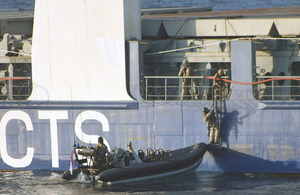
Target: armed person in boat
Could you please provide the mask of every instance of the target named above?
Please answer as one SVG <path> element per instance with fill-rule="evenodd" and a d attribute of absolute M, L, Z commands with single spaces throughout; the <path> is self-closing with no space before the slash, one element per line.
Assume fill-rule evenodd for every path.
<path fill-rule="evenodd" d="M 214 111 L 215 107 L 211 110 L 207 109 L 209 108 L 204 107 L 203 112 L 204 121 L 207 122 L 208 126 L 208 136 L 210 136 L 209 144 L 217 144 L 219 140 L 219 129 L 217 127 L 216 121 L 216 117 Z"/>
<path fill-rule="evenodd" d="M 183 78 L 182 81 L 182 89 L 180 101 L 181 100 L 194 98 L 193 95 L 193 86 L 195 86 L 195 81 L 193 79 L 189 78 Z M 188 60 L 185 59 L 182 64 L 183 64 L 183 66 L 180 70 L 178 76 L 194 76 L 194 71 L 193 67 L 191 67 L 188 61 Z"/>
<path fill-rule="evenodd" d="M 103 137 L 99 137 L 98 139 L 98 143 L 95 148 L 94 151 L 94 167 L 96 168 L 100 168 L 105 167 L 108 163 L 108 159 L 107 154 L 109 154 L 109 152 L 106 145 L 103 142 Z"/>

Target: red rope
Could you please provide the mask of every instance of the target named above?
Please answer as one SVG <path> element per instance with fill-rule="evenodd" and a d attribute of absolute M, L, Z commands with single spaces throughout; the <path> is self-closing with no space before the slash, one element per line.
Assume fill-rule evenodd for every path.
<path fill-rule="evenodd" d="M 243 85 L 253 85 L 262 83 L 269 82 L 275 80 L 295 80 L 300 81 L 300 78 L 278 78 L 268 79 L 260 81 L 248 83 L 243 82 L 239 82 L 226 79 L 216 78 L 217 80 L 221 80 L 227 82 L 238 84 Z M 214 77 L 203 77 L 206 79 L 214 79 Z"/>
<path fill-rule="evenodd" d="M 8 78 L 0 78 L 0 81 L 9 80 L 23 80 L 30 79 L 30 77 L 10 77 Z"/>

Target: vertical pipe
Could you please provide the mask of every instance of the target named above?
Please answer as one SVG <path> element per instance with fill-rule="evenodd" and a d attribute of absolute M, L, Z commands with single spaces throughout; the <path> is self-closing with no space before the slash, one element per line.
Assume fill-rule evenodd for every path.
<path fill-rule="evenodd" d="M 272 80 L 272 100 L 274 100 L 274 80 Z"/>
<path fill-rule="evenodd" d="M 165 78 L 165 100 L 167 100 L 167 78 Z"/>
<path fill-rule="evenodd" d="M 148 100 L 148 78 L 146 78 L 146 83 L 145 81 L 146 84 L 145 89 L 146 87 L 145 91 L 146 89 L 146 94 L 144 95 L 146 95 L 145 99 Z"/>
<path fill-rule="evenodd" d="M 192 95 L 191 100 L 194 100 L 194 92 L 193 88 L 194 90 L 193 81 L 194 83 L 194 78 L 191 78 L 191 84 L 190 85 L 191 97 Z"/>
<path fill-rule="evenodd" d="M 13 80 L 9 80 L 8 83 L 8 98 L 9 100 L 13 100 Z M 10 63 L 8 67 L 8 73 L 10 78 L 14 77 L 13 76 L 13 65 Z"/>
<path fill-rule="evenodd" d="M 220 97 L 220 103 L 219 107 L 220 105 L 219 114 L 219 145 L 221 149 L 222 145 L 222 109 L 223 93 L 223 87 L 221 84 L 220 93 L 219 91 Z"/>
<path fill-rule="evenodd" d="M 212 105 L 214 108 L 215 104 L 215 86 L 213 86 L 212 89 L 212 101 L 213 99 Z"/>

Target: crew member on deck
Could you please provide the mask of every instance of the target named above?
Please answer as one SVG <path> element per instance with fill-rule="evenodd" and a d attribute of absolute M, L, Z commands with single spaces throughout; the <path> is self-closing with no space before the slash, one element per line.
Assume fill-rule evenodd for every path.
<path fill-rule="evenodd" d="M 223 92 L 223 87 L 225 84 L 223 80 L 217 80 L 220 78 L 223 76 L 224 76 L 223 70 L 221 69 L 220 68 L 216 74 L 215 74 L 213 83 L 214 95 L 214 99 L 216 100 L 220 100 L 221 96 Z M 222 99 L 224 98 L 223 96 Z"/>
<path fill-rule="evenodd" d="M 222 78 L 220 77 L 224 76 L 223 70 L 221 69 L 219 69 L 217 73 L 216 73 L 214 77 L 214 81 L 213 85 L 215 86 L 219 86 L 220 87 L 224 85 L 224 81 L 220 80 L 217 79 Z"/>
<path fill-rule="evenodd" d="M 213 110 L 210 111 L 209 109 L 205 107 L 203 110 L 203 113 L 204 121 L 208 123 L 208 128 L 212 128 L 210 130 L 210 139 L 209 144 L 217 144 L 219 140 L 219 129 L 217 128 L 216 119 L 215 115 Z"/>
<path fill-rule="evenodd" d="M 182 81 L 182 91 L 180 100 L 189 99 L 191 98 L 191 95 L 193 95 L 192 89 L 192 85 L 191 78 L 183 78 Z M 183 66 L 180 70 L 178 76 L 194 76 L 194 71 L 192 67 L 190 65 L 188 61 L 188 60 L 185 59 L 183 62 Z M 193 79 L 193 83 L 194 85 L 194 81 Z"/>
<path fill-rule="evenodd" d="M 103 142 L 103 137 L 99 137 L 98 139 L 98 143 L 95 148 L 94 151 L 94 162 L 96 163 L 96 167 L 100 168 L 100 167 L 104 165 L 104 167 L 107 163 L 107 159 L 106 154 L 109 152 L 106 145 Z"/>

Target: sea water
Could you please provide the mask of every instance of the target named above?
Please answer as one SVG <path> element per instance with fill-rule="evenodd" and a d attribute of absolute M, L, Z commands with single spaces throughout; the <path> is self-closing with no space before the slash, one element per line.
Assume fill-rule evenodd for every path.
<path fill-rule="evenodd" d="M 62 174 L 58 172 L 44 171 L 6 172 L 0 173 L 0 194 L 126 194 L 130 193 L 135 194 L 198 194 L 202 193 L 223 194 L 300 194 L 300 178 L 293 175 L 259 174 L 244 173 L 238 174 L 233 174 L 206 172 L 196 172 L 190 175 L 171 177 L 153 181 L 147 181 L 114 186 L 104 186 L 99 183 L 94 183 L 87 178 L 83 176 L 73 181 L 66 181 L 61 178 Z M 245 9 L 288 6 L 300 6 L 300 0 L 141 0 L 142 8 L 157 7 L 192 6 L 197 7 L 212 7 L 214 11 L 237 9 Z M 0 9 L 34 9 L 34 0 L 0 0 Z"/>
<path fill-rule="evenodd" d="M 217 194 L 300 194 L 300 177 L 286 176 L 270 174 L 232 174 L 205 172 L 197 172 L 187 175 L 180 175 L 173 177 L 162 178 L 158 180 L 138 182 L 128 184 L 105 186 L 100 183 L 95 183 L 83 176 L 71 181 L 66 181 L 61 178 L 62 173 L 47 171 L 25 171 L 21 172 L 8 172 L 0 173 L 0 194 L 62 194 L 60 195 L 69 194 L 139 194 L 204 194 L 208 193 Z"/>

